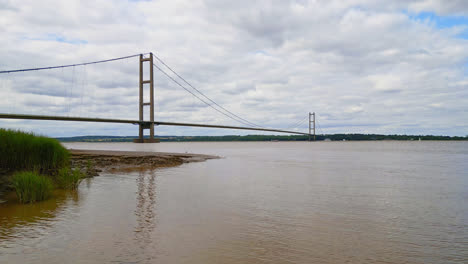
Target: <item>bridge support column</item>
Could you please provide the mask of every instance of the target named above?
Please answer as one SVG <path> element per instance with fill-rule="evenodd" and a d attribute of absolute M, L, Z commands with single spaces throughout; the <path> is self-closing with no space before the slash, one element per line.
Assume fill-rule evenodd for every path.
<path fill-rule="evenodd" d="M 308 132 L 309 137 L 309 141 L 311 141 L 311 123 L 313 123 L 313 141 L 316 141 L 315 124 L 316 124 L 315 119 L 315 112 L 311 113 L 309 111 L 309 134 Z M 311 117 L 312 115 L 313 119 L 311 121 Z"/>
<path fill-rule="evenodd" d="M 154 138 L 154 90 L 153 59 L 153 55 L 151 52 L 149 58 L 144 58 L 142 54 L 140 55 L 139 66 L 139 129 L 139 138 L 134 140 L 135 143 L 159 143 L 159 139 Z M 144 85 L 149 83 L 149 92 L 150 96 L 149 102 L 144 102 Z M 144 106 L 148 105 L 150 108 L 150 121 L 144 121 Z M 149 80 L 144 80 L 144 65 L 147 61 L 149 65 Z M 150 130 L 150 134 L 148 139 L 144 139 L 144 132 L 145 128 Z"/>
<path fill-rule="evenodd" d="M 316 141 L 316 125 L 315 112 L 313 112 L 313 141 Z"/>

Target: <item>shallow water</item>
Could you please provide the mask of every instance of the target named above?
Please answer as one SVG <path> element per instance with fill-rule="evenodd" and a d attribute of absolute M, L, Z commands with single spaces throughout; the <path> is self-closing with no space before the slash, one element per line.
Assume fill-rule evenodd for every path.
<path fill-rule="evenodd" d="M 270 142 L 133 144 L 129 143 L 67 143 L 68 148 L 184 152 L 219 155 L 224 158 L 143 173 L 107 174 L 83 181 L 76 193 L 58 193 L 54 199 L 32 205 L 20 205 L 13 202 L 0 204 L 0 263 L 468 263 L 468 142 L 391 142 Z"/>

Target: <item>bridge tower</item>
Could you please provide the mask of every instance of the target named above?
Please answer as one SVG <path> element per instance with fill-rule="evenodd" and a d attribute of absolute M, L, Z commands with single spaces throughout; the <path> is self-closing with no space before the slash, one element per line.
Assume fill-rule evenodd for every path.
<path fill-rule="evenodd" d="M 311 141 L 311 123 L 313 123 L 313 141 L 316 141 L 316 128 L 315 124 L 316 124 L 315 116 L 315 112 L 311 113 L 309 111 L 309 134 L 308 132 L 309 137 L 309 141 Z M 311 118 L 311 117 L 313 117 L 312 121 Z"/>
<path fill-rule="evenodd" d="M 150 53 L 149 58 L 144 58 L 143 54 L 140 54 L 139 67 L 139 138 L 134 140 L 135 143 L 159 143 L 159 139 L 154 139 L 154 94 L 153 55 L 154 54 Z M 145 84 L 148 86 L 149 83 L 149 102 L 144 102 L 144 96 Z M 149 66 L 149 79 L 147 80 L 144 79 L 144 66 L 146 61 Z M 144 107 L 149 105 L 149 121 L 144 121 Z M 149 139 L 144 139 L 144 130 L 149 128 L 150 132 Z"/>

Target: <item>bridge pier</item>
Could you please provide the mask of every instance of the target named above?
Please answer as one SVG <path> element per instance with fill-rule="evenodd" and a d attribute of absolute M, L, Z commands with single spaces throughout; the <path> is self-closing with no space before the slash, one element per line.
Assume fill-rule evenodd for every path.
<path fill-rule="evenodd" d="M 139 138 L 134 140 L 134 143 L 159 143 L 159 139 L 154 138 L 154 99 L 153 60 L 153 55 L 151 52 L 149 58 L 144 58 L 142 53 L 140 55 L 139 68 Z M 144 102 L 144 85 L 149 83 L 150 95 L 150 102 Z M 149 62 L 149 80 L 144 80 L 144 76 L 143 72 L 144 62 Z M 148 105 L 150 106 L 150 122 L 144 121 L 144 106 Z M 149 138 L 145 139 L 144 136 L 144 130 L 149 128 L 150 132 Z"/>

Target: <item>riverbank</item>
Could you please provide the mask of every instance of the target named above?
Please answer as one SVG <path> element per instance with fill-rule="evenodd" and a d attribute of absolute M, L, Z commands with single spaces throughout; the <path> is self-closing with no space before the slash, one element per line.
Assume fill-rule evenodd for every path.
<path fill-rule="evenodd" d="M 75 169 L 79 169 L 84 173 L 85 177 L 92 177 L 97 176 L 102 172 L 107 172 L 112 173 L 119 172 L 142 171 L 153 170 L 158 168 L 178 166 L 185 163 L 198 162 L 219 158 L 220 157 L 200 154 L 180 153 L 152 152 L 126 151 L 92 150 L 83 150 L 67 149 L 70 153 L 70 158 L 71 168 Z M 12 187 L 9 178 L 12 172 L 6 171 L 0 171 L 0 196 L 11 191 Z"/>
<path fill-rule="evenodd" d="M 215 159 L 220 157 L 200 154 L 180 153 L 152 152 L 124 151 L 94 150 L 81 150 L 69 149 L 72 166 L 74 168 L 79 168 L 88 172 L 88 176 L 96 176 L 100 172 L 104 171 L 108 172 L 129 171 L 141 171 L 150 170 L 163 167 L 169 167 L 178 166 L 184 163 L 199 162 L 205 161 L 211 159 Z"/>

